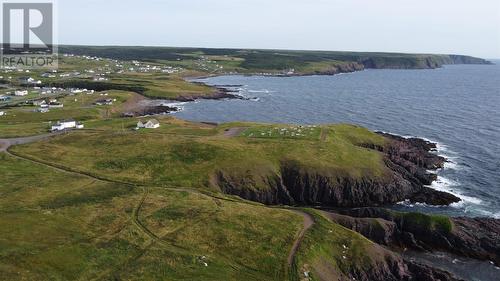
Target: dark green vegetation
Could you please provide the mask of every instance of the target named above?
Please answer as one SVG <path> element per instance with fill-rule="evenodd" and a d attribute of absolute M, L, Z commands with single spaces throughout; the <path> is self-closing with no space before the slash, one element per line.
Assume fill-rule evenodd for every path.
<path fill-rule="evenodd" d="M 412 228 L 414 233 L 415 232 L 424 230 L 429 232 L 436 231 L 440 231 L 446 233 L 452 232 L 453 225 L 449 217 L 437 215 L 430 215 L 419 213 L 399 213 L 398 215 L 404 225 L 411 231 Z"/>

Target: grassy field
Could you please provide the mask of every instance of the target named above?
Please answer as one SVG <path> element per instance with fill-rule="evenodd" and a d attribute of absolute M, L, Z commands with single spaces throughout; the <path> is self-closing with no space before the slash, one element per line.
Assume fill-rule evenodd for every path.
<path fill-rule="evenodd" d="M 43 71 L 3 73 L 12 89 L 22 88 L 18 78 L 30 75 L 47 85 L 68 88 L 76 87 L 97 90 L 93 95 L 64 93 L 56 97 L 65 107 L 51 109 L 46 113 L 35 112 L 36 107 L 22 104 L 25 100 L 44 98 L 41 94 L 33 94 L 0 105 L 6 116 L 0 116 L 0 139 L 46 133 L 53 122 L 64 119 L 83 121 L 85 128 L 39 142 L 10 147 L 9 152 L 0 152 L 0 280 L 300 280 L 331 280 L 367 270 L 389 258 L 392 254 L 359 235 L 331 222 L 318 211 L 265 206 L 221 193 L 217 176 L 222 174 L 238 182 L 238 188 L 259 191 L 271 188 L 269 180 L 280 176 L 284 163 L 294 163 L 300 170 L 313 172 L 330 179 L 383 180 L 389 172 L 379 152 L 364 147 L 386 145 L 386 139 L 363 128 L 346 124 L 311 126 L 248 123 L 208 124 L 189 122 L 166 116 L 156 116 L 162 127 L 152 130 L 134 130 L 138 121 L 146 121 L 152 118 L 121 118 L 122 114 L 145 98 L 178 99 L 205 97 L 214 93 L 214 88 L 185 81 L 183 77 L 236 72 L 245 74 L 263 72 L 279 74 L 292 68 L 298 73 L 311 74 L 368 62 L 375 67 L 420 68 L 454 62 L 450 56 L 362 53 L 160 48 L 65 47 L 61 51 L 107 58 L 61 56 L 59 72 L 43 78 Z M 413 227 L 433 230 L 450 231 L 453 226 L 447 218 L 410 213 L 399 215 Z M 303 227 L 304 217 L 301 212 L 310 213 L 315 222 L 305 235 L 290 269 L 287 258 Z M 113 105 L 95 106 L 98 99 L 113 99 Z"/>
<path fill-rule="evenodd" d="M 2 176 L 0 206 L 0 280 L 194 280 L 285 280 L 287 275 L 286 256 L 295 236 L 302 223 L 302 218 L 293 212 L 269 208 L 232 199 L 215 199 L 206 195 L 184 191 L 176 191 L 151 187 L 139 211 L 135 211 L 143 198 L 143 190 L 132 186 L 103 182 L 81 176 L 56 171 L 48 167 L 0 154 L 0 172 Z M 140 223 L 156 237 L 150 236 L 133 223 L 135 214 Z"/>
<path fill-rule="evenodd" d="M 28 105 L 8 108 L 2 110 L 7 114 L 0 117 L 0 138 L 16 137 L 33 135 L 48 132 L 51 123 L 54 123 L 60 120 L 71 119 L 83 122 L 105 120 L 115 117 L 119 117 L 121 113 L 125 111 L 123 105 L 136 94 L 129 92 L 112 90 L 112 91 L 101 92 L 90 95 L 83 93 L 65 96 L 57 99 L 57 101 L 64 104 L 64 108 L 51 108 L 47 113 L 36 112 L 37 107 Z M 113 105 L 105 106 L 95 106 L 94 102 L 101 99 L 110 99 L 114 100 Z"/>
<path fill-rule="evenodd" d="M 219 170 L 238 176 L 246 174 L 257 179 L 278 173 L 281 162 L 286 160 L 295 162 L 309 169 L 315 169 L 336 176 L 343 176 L 355 178 L 375 178 L 385 176 L 386 169 L 381 156 L 378 152 L 360 147 L 352 140 L 383 145 L 385 139 L 362 128 L 346 125 L 337 125 L 309 128 L 311 135 L 307 137 L 297 136 L 263 138 L 250 136 L 251 132 L 267 131 L 269 127 L 253 124 L 226 124 L 220 127 L 184 122 L 168 117 L 160 119 L 162 126 L 157 130 L 149 130 L 133 131 L 127 128 L 133 127 L 137 120 L 131 120 L 124 124 L 117 121 L 89 123 L 90 130 L 79 131 L 55 138 L 49 141 L 14 147 L 11 151 L 42 161 L 66 166 L 76 170 L 116 180 L 161 186 L 201 187 L 213 188 L 214 184 L 211 180 Z M 230 126 L 250 126 L 239 137 L 224 137 L 224 130 Z M 266 188 L 257 181 L 252 188 Z"/>
<path fill-rule="evenodd" d="M 136 122 L 148 118 L 104 118 L 87 121 L 87 128 L 39 142 L 11 147 L 9 151 L 21 159 L 2 152 L 0 157 L 0 280 L 306 280 L 331 280 L 354 277 L 397 259 L 397 255 L 377 245 L 360 235 L 330 221 L 322 212 L 311 209 L 300 210 L 266 206 L 221 193 L 213 176 L 220 171 L 245 180 L 244 188 L 260 189 L 270 187 L 264 178 L 279 173 L 281 161 L 294 161 L 303 168 L 327 175 L 372 179 L 384 176 L 387 171 L 380 153 L 363 147 L 368 144 L 384 146 L 386 139 L 361 127 L 343 124 L 314 126 L 244 123 L 232 123 L 217 125 L 189 122 L 165 116 L 160 118 L 161 127 L 154 130 L 132 130 Z M 398 214 L 408 227 L 446 231 L 451 231 L 452 226 L 448 218 L 414 213 Z M 304 218 L 299 212 L 310 213 L 315 223 L 306 232 L 291 265 L 287 263 L 289 254 L 303 226 Z"/>
<path fill-rule="evenodd" d="M 360 135 L 374 142 L 384 141 L 361 128 L 342 125 L 310 128 L 316 135 L 314 139 L 272 138 L 252 138 L 246 133 L 267 130 L 270 126 L 244 123 L 228 124 L 217 127 L 167 118 L 162 121 L 161 131 L 120 132 L 118 123 L 107 124 L 105 131 L 98 123 L 92 131 L 76 132 L 44 142 L 14 147 L 11 151 L 70 170 L 78 170 L 110 179 L 124 180 L 146 184 L 142 187 L 98 180 L 81 175 L 55 170 L 51 167 L 12 157 L 4 153 L 0 155 L 1 192 L 0 207 L 0 264 L 1 280 L 40 279 L 62 280 L 296 280 L 307 271 L 312 280 L 317 280 L 323 265 L 330 269 L 326 274 L 348 275 L 355 268 L 372 265 L 379 248 L 361 236 L 328 221 L 315 211 L 310 210 L 316 224 L 307 232 L 291 269 L 287 263 L 288 253 L 302 225 L 303 217 L 289 210 L 272 208 L 217 193 L 196 185 L 206 176 L 207 167 L 215 167 L 225 161 L 235 161 L 238 157 L 246 156 L 250 162 L 270 161 L 285 151 L 290 158 L 295 153 L 303 154 L 302 150 L 290 149 L 292 143 L 299 147 L 318 145 L 324 149 L 329 148 L 333 142 L 349 145 L 347 139 Z M 224 131 L 234 125 L 250 127 L 239 136 L 225 137 Z M 138 176 L 149 170 L 162 173 L 145 179 Z M 135 151 L 122 161 L 117 151 Z M 321 141 L 320 130 L 328 129 L 328 138 Z M 173 188 L 169 183 L 187 185 L 195 188 Z M 265 151 L 264 144 L 279 152 Z M 286 149 L 278 145 L 282 141 L 286 141 Z M 257 149 L 264 158 L 255 157 Z M 330 158 L 332 153 L 319 162 Z"/>
<path fill-rule="evenodd" d="M 352 279 L 348 276 L 355 276 L 359 273 L 366 272 L 382 264 L 395 257 L 395 254 L 379 246 L 360 235 L 329 221 L 321 212 L 314 210 L 306 210 L 314 217 L 315 223 L 313 227 L 307 232 L 299 251 L 294 265 L 297 273 L 294 280 L 328 280 L 347 280 Z M 308 275 L 309 279 L 305 278 Z"/>

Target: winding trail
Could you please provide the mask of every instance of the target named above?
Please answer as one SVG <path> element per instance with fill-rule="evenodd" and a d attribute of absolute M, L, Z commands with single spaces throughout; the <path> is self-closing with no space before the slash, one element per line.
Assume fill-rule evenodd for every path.
<path fill-rule="evenodd" d="M 327 140 L 327 138 L 329 130 L 326 128 L 321 128 L 320 140 L 323 142 L 326 142 Z"/>
<path fill-rule="evenodd" d="M 314 224 L 314 218 L 309 214 L 305 212 L 297 210 L 293 210 L 293 212 L 303 216 L 304 220 L 303 224 L 303 228 L 300 230 L 296 239 L 293 244 L 292 248 L 288 256 L 287 261 L 289 268 L 291 267 L 295 259 L 297 252 L 300 247 L 301 243 L 303 240 L 306 233 Z"/>
<path fill-rule="evenodd" d="M 143 193 L 138 203 L 134 208 L 131 216 L 132 224 L 142 233 L 153 241 L 145 249 L 145 251 L 154 244 L 159 244 L 167 248 L 183 251 L 183 248 L 173 245 L 167 243 L 145 226 L 140 220 L 140 212 L 149 194 L 148 187 L 135 184 L 117 181 L 70 169 L 62 165 L 57 165 L 21 155 L 15 154 L 8 150 L 11 146 L 30 143 L 48 139 L 52 137 L 66 133 L 66 132 L 53 133 L 26 137 L 6 139 L 0 139 L 0 153 L 3 152 L 12 157 L 48 167 L 64 173 L 82 176 L 98 181 L 119 184 L 123 184 L 136 187 L 142 187 Z M 270 207 L 278 209 L 289 210 L 302 216 L 304 220 L 302 229 L 298 233 L 297 237 L 294 242 L 287 258 L 287 266 L 291 268 L 301 244 L 307 231 L 314 225 L 314 218 L 306 212 L 291 208 Z M 176 187 L 171 186 L 168 190 L 177 191 L 185 191 L 205 195 L 217 200 L 223 200 L 240 203 L 246 203 L 243 201 L 220 197 L 206 192 L 201 192 L 192 188 Z M 231 128 L 223 134 L 228 137 L 238 136 L 245 128 Z"/>

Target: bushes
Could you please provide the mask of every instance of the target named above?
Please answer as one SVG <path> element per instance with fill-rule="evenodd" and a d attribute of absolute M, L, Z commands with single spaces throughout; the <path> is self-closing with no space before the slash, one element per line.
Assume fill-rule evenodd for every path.
<path fill-rule="evenodd" d="M 434 231 L 439 231 L 445 233 L 449 233 L 453 230 L 453 225 L 451 221 L 448 217 L 444 216 L 436 215 L 431 215 L 413 212 L 409 213 L 400 214 L 401 219 L 403 228 L 411 232 Z"/>

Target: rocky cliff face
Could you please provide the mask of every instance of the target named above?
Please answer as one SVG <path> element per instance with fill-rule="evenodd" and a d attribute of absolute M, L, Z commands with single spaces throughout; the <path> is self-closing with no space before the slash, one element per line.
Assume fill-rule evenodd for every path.
<path fill-rule="evenodd" d="M 386 57 L 378 56 L 362 58 L 360 61 L 364 66 L 365 68 L 380 69 L 433 69 L 442 67 L 443 65 L 458 64 L 492 64 L 488 61 L 483 59 L 468 56 L 458 55 L 417 55 L 413 56 L 388 56 Z"/>
<path fill-rule="evenodd" d="M 450 273 L 415 262 L 404 258 L 400 255 L 374 243 L 370 248 L 365 250 L 370 253 L 366 260 L 362 263 L 355 263 L 351 264 L 341 272 L 330 265 L 326 262 L 319 261 L 311 265 L 315 274 L 315 280 L 328 281 L 332 280 L 351 281 L 353 280 L 364 281 L 460 281 Z"/>
<path fill-rule="evenodd" d="M 484 59 L 469 56 L 459 55 L 449 55 L 450 61 L 451 59 L 451 64 L 491 64 L 493 63 Z"/>
<path fill-rule="evenodd" d="M 426 171 L 436 169 L 443 166 L 445 159 L 430 152 L 436 147 L 435 145 L 419 139 L 406 139 L 395 136 L 383 134 L 389 141 L 385 147 L 377 147 L 367 144 L 361 146 L 380 151 L 384 156 L 386 166 L 390 172 L 383 178 L 352 178 L 338 175 L 324 171 L 320 171 L 306 167 L 294 161 L 283 161 L 280 166 L 280 172 L 268 175 L 248 175 L 244 178 L 232 175 L 230 171 L 219 171 L 216 176 L 218 185 L 224 193 L 236 195 L 246 199 L 267 204 L 303 205 L 312 206 L 349 207 L 378 206 L 402 201 L 407 199 L 417 202 L 422 202 L 434 205 L 447 205 L 451 203 L 460 201 L 460 199 L 450 194 L 433 190 L 425 186 L 435 180 L 435 175 Z M 253 186 L 253 182 L 263 182 L 265 186 L 260 187 Z"/>
<path fill-rule="evenodd" d="M 440 250 L 467 257 L 483 260 L 493 261 L 496 265 L 500 265 L 500 220 L 488 218 L 450 218 L 451 226 L 449 231 L 443 228 L 423 227 L 421 222 L 417 221 L 413 216 L 403 216 L 399 213 L 380 208 L 361 208 L 348 210 L 339 210 L 340 214 L 329 213 L 328 215 L 331 219 L 347 228 L 351 229 L 380 244 L 401 248 L 410 248 L 423 251 L 431 251 Z"/>
<path fill-rule="evenodd" d="M 341 62 L 327 69 L 321 70 L 322 71 L 308 72 L 303 73 L 300 75 L 333 75 L 343 73 L 350 73 L 358 71 L 361 71 L 365 69 L 365 65 L 361 63 L 357 62 Z"/>

